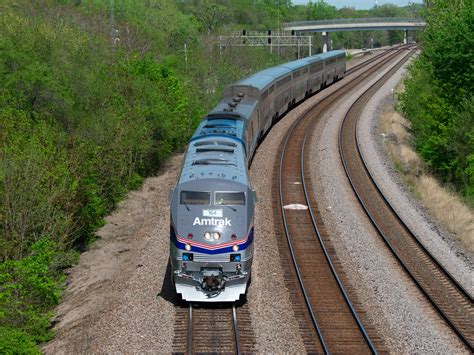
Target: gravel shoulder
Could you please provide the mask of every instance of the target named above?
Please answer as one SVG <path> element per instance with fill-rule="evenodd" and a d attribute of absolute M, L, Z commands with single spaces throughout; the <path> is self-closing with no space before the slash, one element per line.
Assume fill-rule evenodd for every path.
<path fill-rule="evenodd" d="M 398 81 L 394 78 L 369 101 L 359 121 L 357 134 L 360 142 L 361 151 L 370 171 L 380 188 L 396 211 L 424 245 L 436 258 L 461 284 L 470 294 L 474 296 L 474 284 L 472 280 L 472 270 L 474 270 L 474 257 L 462 244 L 431 216 L 425 207 L 406 188 L 399 174 L 394 167 L 387 151 L 379 122 L 383 112 L 392 112 L 394 105 L 391 89 L 396 87 Z M 401 76 L 405 76 L 405 71 L 401 71 Z"/>
<path fill-rule="evenodd" d="M 366 305 L 367 316 L 375 326 L 390 351 L 396 353 L 428 352 L 433 353 L 463 353 L 467 351 L 462 344 L 427 303 L 422 295 L 403 271 L 377 235 L 365 214 L 358 205 L 356 198 L 351 189 L 339 158 L 337 139 L 339 127 L 343 116 L 358 95 L 353 93 L 344 99 L 338 107 L 334 108 L 321 118 L 312 142 L 312 160 L 310 165 L 315 191 L 325 224 L 330 233 L 337 255 L 351 284 L 352 288 L 356 291 L 359 303 Z M 367 107 L 365 114 L 376 120 L 377 113 L 374 107 L 402 77 L 405 69 L 401 69 L 383 86 Z M 370 166 L 379 170 L 387 168 L 382 164 L 375 163 Z M 415 224 L 420 216 L 416 213 L 409 215 Z M 357 90 L 359 95 L 371 84 L 369 83 Z M 393 194 L 399 195 L 403 186 L 395 184 L 398 188 Z M 364 142 L 370 142 L 372 135 L 363 138 Z M 393 175 L 389 174 L 382 179 L 391 179 Z M 379 73 L 373 82 L 384 73 Z"/>
<path fill-rule="evenodd" d="M 172 351 L 173 328 L 175 311 L 173 303 L 169 301 L 169 280 L 166 276 L 169 251 L 169 210 L 167 201 L 169 189 L 175 184 L 181 165 L 183 155 L 176 155 L 163 170 L 162 174 L 147 179 L 140 190 L 131 192 L 112 214 L 106 218 L 106 225 L 96 233 L 101 238 L 86 252 L 81 255 L 79 264 L 69 270 L 68 286 L 63 297 L 63 301 L 55 310 L 57 324 L 53 327 L 57 335 L 53 340 L 43 346 L 42 351 L 47 354 L 90 353 L 131 353 L 157 351 L 167 353 Z"/>

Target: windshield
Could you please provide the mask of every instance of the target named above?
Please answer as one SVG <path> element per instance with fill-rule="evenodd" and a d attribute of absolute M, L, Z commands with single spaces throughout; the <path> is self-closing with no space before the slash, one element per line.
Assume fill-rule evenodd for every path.
<path fill-rule="evenodd" d="M 192 191 L 181 191 L 180 196 L 180 204 L 189 205 L 209 205 L 210 203 L 210 192 Z"/>
<path fill-rule="evenodd" d="M 215 205 L 245 205 L 245 193 L 243 192 L 216 192 L 215 195 Z"/>

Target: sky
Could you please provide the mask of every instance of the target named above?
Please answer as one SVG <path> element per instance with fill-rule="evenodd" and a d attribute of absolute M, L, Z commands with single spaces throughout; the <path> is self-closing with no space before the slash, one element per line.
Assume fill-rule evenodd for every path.
<path fill-rule="evenodd" d="M 375 0 L 325 0 L 325 2 L 338 8 L 347 7 L 354 7 L 357 9 L 369 9 L 374 6 Z M 405 6 L 409 3 L 423 3 L 423 0 L 378 0 L 378 5 L 381 5 L 389 3 L 399 6 Z M 292 0 L 292 4 L 296 5 L 297 4 L 304 4 L 308 3 L 308 0 Z"/>

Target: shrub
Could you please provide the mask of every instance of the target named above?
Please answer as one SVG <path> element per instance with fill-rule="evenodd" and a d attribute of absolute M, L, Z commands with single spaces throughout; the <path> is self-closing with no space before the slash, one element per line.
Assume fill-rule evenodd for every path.
<path fill-rule="evenodd" d="M 32 254 L 20 260 L 13 260 L 3 261 L 0 265 L 0 327 L 7 328 L 15 328 L 29 335 L 33 341 L 44 341 L 49 339 L 52 334 L 50 330 L 51 307 L 58 304 L 61 290 L 60 285 L 62 279 L 50 266 L 53 262 L 55 255 L 57 244 L 48 239 L 44 238 L 31 245 Z M 15 339 L 24 339 L 16 332 L 7 332 Z"/>
<path fill-rule="evenodd" d="M 0 353 L 8 355 L 19 354 L 41 354 L 36 345 L 34 341 L 30 335 L 26 333 L 13 328 L 0 326 Z"/>

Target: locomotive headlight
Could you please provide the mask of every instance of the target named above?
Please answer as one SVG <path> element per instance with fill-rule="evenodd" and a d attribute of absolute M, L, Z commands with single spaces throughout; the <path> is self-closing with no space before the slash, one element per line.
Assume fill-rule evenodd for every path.
<path fill-rule="evenodd" d="M 220 239 L 220 233 L 218 232 L 213 232 L 212 235 L 213 239 L 216 240 Z"/>
<path fill-rule="evenodd" d="M 190 251 L 191 249 L 191 245 L 187 244 L 185 246 L 185 250 Z"/>
<path fill-rule="evenodd" d="M 238 245 L 234 245 L 232 249 L 233 249 L 234 252 L 237 252 L 239 250 L 239 246 Z"/>
<path fill-rule="evenodd" d="M 205 232 L 204 235 L 204 239 L 208 241 L 210 241 L 212 238 L 211 233 L 207 232 Z"/>

